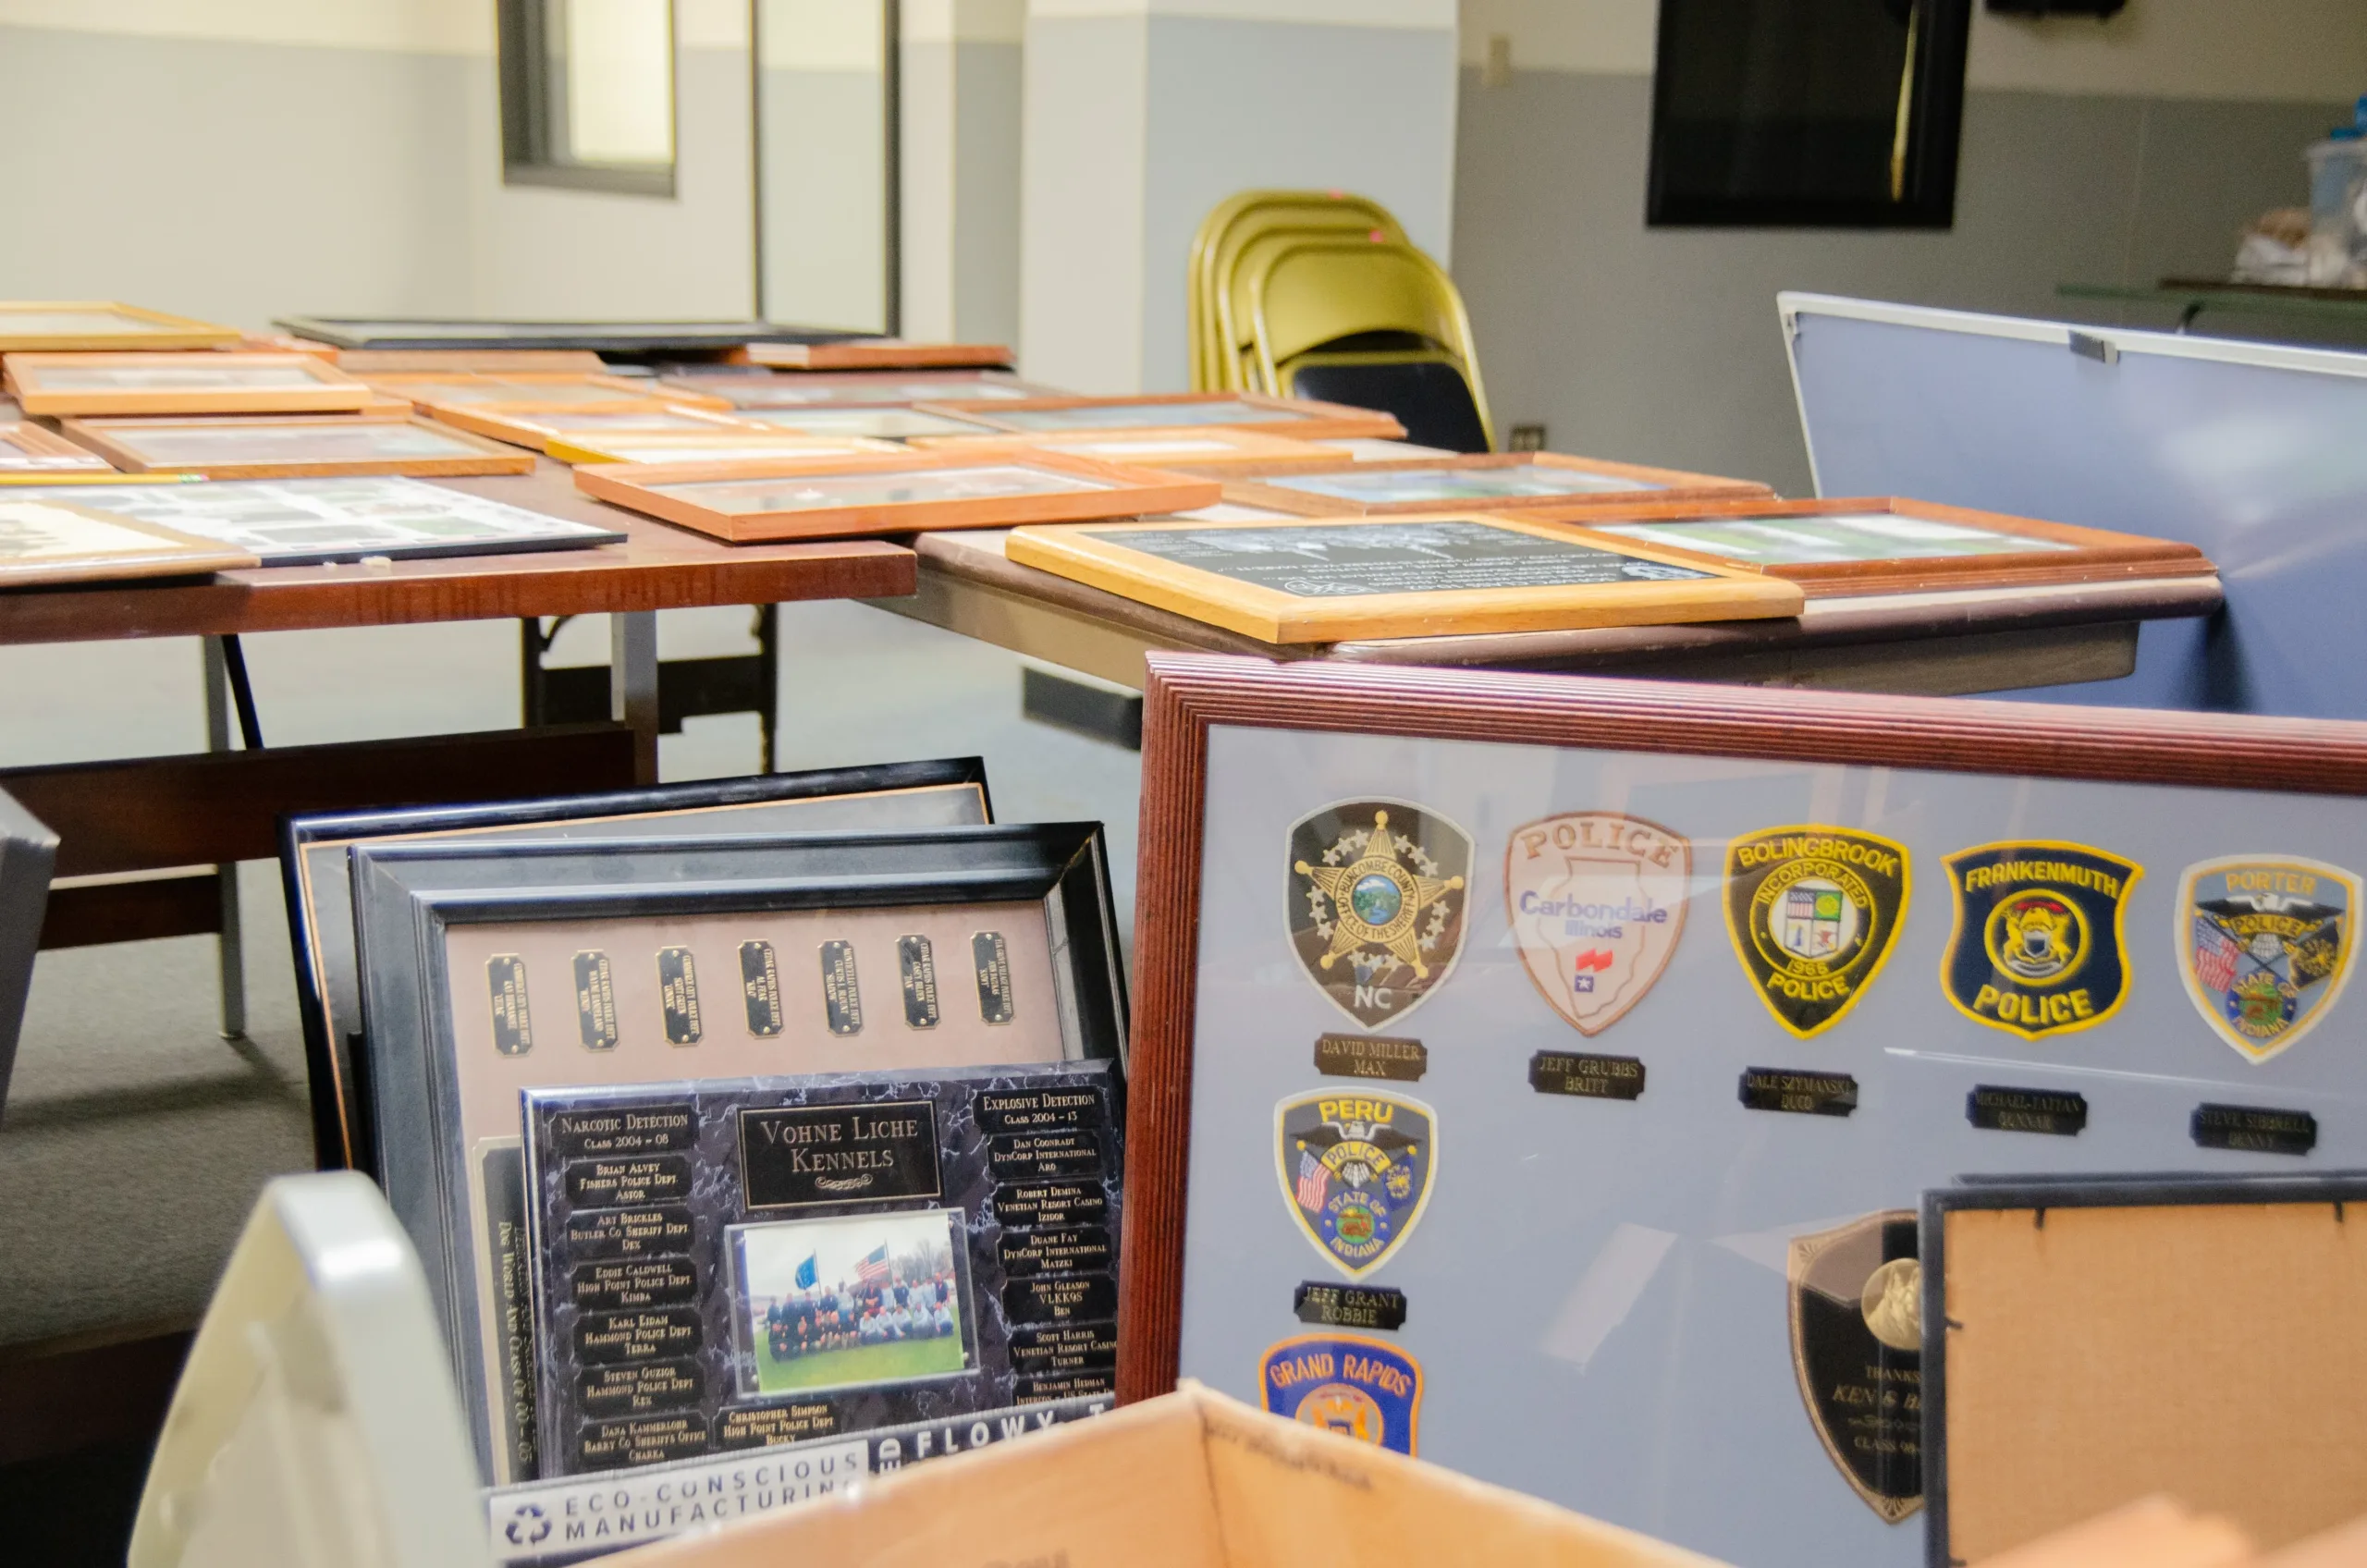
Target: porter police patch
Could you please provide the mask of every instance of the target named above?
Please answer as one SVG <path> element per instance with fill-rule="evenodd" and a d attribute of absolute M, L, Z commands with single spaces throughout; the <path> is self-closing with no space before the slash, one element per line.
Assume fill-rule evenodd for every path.
<path fill-rule="evenodd" d="M 1417 1428 L 1423 1389 L 1419 1364 L 1395 1347 L 1378 1341 L 1347 1335 L 1315 1335 L 1290 1339 L 1271 1346 L 1260 1361 L 1260 1378 L 1266 1411 L 1411 1456 L 1417 1454 Z"/>
<path fill-rule="evenodd" d="M 1338 802 L 1304 817 L 1290 829 L 1288 920 L 1293 947 L 1306 973 L 1341 1011 L 1367 1029 L 1392 1023 L 1405 1016 L 1445 979 L 1459 954 L 1465 932 L 1465 884 L 1471 871 L 1472 840 L 1459 827 L 1417 805 L 1390 800 Z"/>
<path fill-rule="evenodd" d="M 1730 842 L 1727 854 L 1725 908 L 1729 933 L 1738 957 L 1762 999 L 1787 1031 L 1804 1039 L 1828 1028 L 1845 1016 L 1880 973 L 1906 915 L 1909 884 L 1908 854 L 1904 846 L 1878 836 L 1821 825 L 1797 825 L 1767 829 Z"/>
<path fill-rule="evenodd" d="M 1429 1106 L 1400 1094 L 1370 1088 L 1318 1090 L 1284 1098 L 1276 1108 L 1278 1172 L 1283 1195 L 1301 1230 L 1322 1255 L 1352 1280 L 1378 1268 L 1410 1234 L 1427 1205 L 1436 1168 L 1435 1114 Z"/>
<path fill-rule="evenodd" d="M 2174 907 L 2176 949 L 2189 997 L 2217 1035 L 2251 1062 L 2263 1062 L 2297 1042 L 2327 1013 L 2347 983 L 2355 955 L 2349 916 L 2361 899 L 2361 878 L 2335 865 L 2287 856 L 2244 856 L 2208 861 L 2186 867 Z"/>
<path fill-rule="evenodd" d="M 1956 901 L 1956 921 L 1941 969 L 1944 988 L 1956 1009 L 1976 1021 L 2032 1039 L 2088 1028 L 2112 1016 L 2125 1001 L 2131 978 L 2122 929 L 2127 901 L 2143 869 L 2133 862 L 2089 846 L 2045 841 L 2017 841 L 1979 846 L 1944 858 Z"/>

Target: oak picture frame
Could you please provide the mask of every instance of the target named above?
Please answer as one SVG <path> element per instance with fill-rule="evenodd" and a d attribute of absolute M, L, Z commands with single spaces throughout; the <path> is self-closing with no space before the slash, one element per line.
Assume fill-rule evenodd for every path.
<path fill-rule="evenodd" d="M 137 519 L 109 513 L 48 495 L 30 496 L 0 487 L 0 590 L 59 583 L 198 575 L 256 567 L 260 557 L 246 550 Z M 58 542 L 50 549 L 19 554 L 26 530 L 47 528 Z"/>
<path fill-rule="evenodd" d="M 183 350 L 219 349 L 240 341 L 239 329 L 115 301 L 96 300 L 50 301 L 0 300 L 0 353 L 53 351 Z M 76 329 L 55 321 L 45 330 L 36 324 L 42 316 L 104 318 L 133 324 L 128 330 Z"/>
<path fill-rule="evenodd" d="M 737 409 L 906 407 L 918 402 L 969 399 L 1012 400 L 1063 395 L 1060 389 L 1026 382 L 1002 370 L 884 371 L 790 373 L 678 366 L 657 378 L 660 387 L 719 398 Z"/>
<path fill-rule="evenodd" d="M 651 399 L 647 403 L 593 409 L 518 410 L 494 406 L 427 405 L 423 411 L 435 422 L 512 445 L 548 453 L 553 441 L 572 439 L 585 433 L 610 434 L 630 431 L 720 432 L 763 430 L 767 427 L 708 410 Z"/>
<path fill-rule="evenodd" d="M 1877 496 L 1785 501 L 1737 500 L 1545 509 L 1532 514 L 1620 539 L 1650 541 L 1696 558 L 1713 560 L 1798 582 L 1812 598 L 1957 588 L 2037 586 L 2118 580 L 2213 576 L 2218 569 L 2196 546 L 2179 542 L 1898 497 Z M 1928 532 L 1968 530 L 1977 534 L 2025 537 L 2035 543 L 2030 550 L 1956 555 L 1905 556 L 1818 562 L 1756 562 L 1675 539 L 1688 525 L 1880 515 L 1929 525 Z"/>
<path fill-rule="evenodd" d="M 894 454 L 905 449 L 899 444 L 869 437 L 814 437 L 787 434 L 774 435 L 754 430 L 709 435 L 670 432 L 619 432 L 607 435 L 556 436 L 545 447 L 546 456 L 569 464 L 640 464 L 704 460 L 758 460 L 768 459 L 853 457 Z"/>
<path fill-rule="evenodd" d="M 1212 481 L 1048 453 L 983 459 L 914 452 L 904 455 L 806 462 L 792 460 L 583 466 L 575 470 L 577 487 L 600 499 L 734 543 L 1011 526 L 1024 522 L 1107 519 L 1182 510 L 1213 503 L 1219 488 Z M 931 476 L 1030 469 L 1055 481 L 1037 492 L 730 512 L 670 491 L 686 486 L 771 482 L 889 480 L 898 475 Z"/>
<path fill-rule="evenodd" d="M 914 445 L 944 452 L 1061 451 L 1142 467 L 1155 467 L 1222 479 L 1236 473 L 1264 472 L 1277 465 L 1353 463 L 1353 454 L 1343 448 L 1239 426 L 1161 427 L 1115 431 L 1069 432 L 1021 437 L 1000 432 L 994 435 L 915 438 Z"/>
<path fill-rule="evenodd" d="M 627 377 L 597 372 L 522 370 L 488 370 L 376 373 L 363 378 L 382 394 L 403 398 L 422 408 L 486 409 L 497 411 L 594 410 L 656 403 L 726 411 L 730 401 L 715 395 L 662 386 L 653 379 Z"/>
<path fill-rule="evenodd" d="M 1226 500 L 1305 516 L 1405 514 L 1457 507 L 1523 512 L 1650 501 L 1775 498 L 1770 487 L 1755 482 L 1543 452 L 1514 452 L 1313 465 L 1262 464 L 1227 475 Z M 1554 494 L 1433 495 L 1396 500 L 1330 494 L 1318 484 L 1299 484 L 1292 481 L 1369 480 L 1374 490 L 1384 490 L 1393 475 L 1417 484 L 1422 475 L 1502 472 L 1510 470 L 1569 474 L 1568 487 Z"/>
<path fill-rule="evenodd" d="M 731 361 L 764 365 L 775 369 L 799 371 L 902 369 L 1008 368 L 1015 362 L 1015 354 L 1009 345 L 982 343 L 925 343 L 889 338 L 856 337 L 829 342 L 804 343 L 751 342 L 728 357 Z"/>
<path fill-rule="evenodd" d="M 352 417 L 274 415 L 127 419 L 69 417 L 60 422 L 63 431 L 127 473 L 190 473 L 211 479 L 251 479 L 388 474 L 415 477 L 456 477 L 533 472 L 533 455 L 448 425 L 415 417 L 364 414 Z M 446 448 L 439 454 L 306 457 L 287 455 L 177 459 L 142 445 L 181 431 L 225 435 L 233 446 L 242 433 L 262 443 L 272 438 L 341 442 L 362 434 L 409 432 L 411 440 Z"/>
<path fill-rule="evenodd" d="M 1797 616 L 1803 601 L 1797 588 L 1757 574 L 1736 572 L 1698 557 L 1538 522 L 1524 517 L 1472 511 L 1441 511 L 1388 518 L 1292 518 L 1239 521 L 1176 521 L 1013 530 L 1005 548 L 1009 559 L 1276 644 Z M 1545 583 L 1523 582 L 1361 594 L 1343 582 L 1296 589 L 1270 586 L 1130 545 L 1129 535 L 1164 535 L 1150 542 L 1171 550 L 1211 545 L 1228 532 L 1255 536 L 1196 552 L 1246 572 L 1294 548 L 1282 539 L 1298 534 L 1309 548 L 1374 548 L 1442 560 L 1445 548 L 1511 548 L 1543 557 L 1537 540 L 1575 557 L 1625 558 L 1634 570 L 1600 559 L 1568 561 L 1571 570 L 1622 572 L 1626 580 Z M 1524 569 L 1505 564 L 1497 574 L 1520 578 Z"/>
<path fill-rule="evenodd" d="M 350 412 L 367 408 L 376 398 L 371 387 L 313 354 L 224 352 L 8 353 L 0 363 L 0 380 L 27 413 L 37 415 Z M 178 376 L 190 382 L 182 386 L 139 385 L 141 377 Z M 74 382 L 120 377 L 122 385 L 76 386 Z"/>
<path fill-rule="evenodd" d="M 1196 392 L 1111 397 L 1075 397 L 1002 400 L 959 400 L 915 405 L 927 411 L 948 413 L 1024 436 L 1068 430 L 1098 430 L 1233 425 L 1314 441 L 1352 438 L 1404 439 L 1407 432 L 1399 421 L 1388 412 L 1308 399 L 1289 398 L 1251 392 Z M 1192 418 L 1194 409 L 1208 410 L 1214 417 Z"/>
<path fill-rule="evenodd" d="M 33 423 L 0 422 L 0 473 L 12 475 L 32 473 L 45 474 L 113 472 L 110 463 L 99 452 Z"/>

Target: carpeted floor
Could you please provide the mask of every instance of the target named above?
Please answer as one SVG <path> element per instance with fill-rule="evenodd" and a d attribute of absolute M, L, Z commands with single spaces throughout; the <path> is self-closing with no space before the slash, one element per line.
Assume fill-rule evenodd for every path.
<path fill-rule="evenodd" d="M 312 1164 L 304 1072 L 276 866 L 242 867 L 250 1024 L 245 1041 L 219 1037 L 213 940 L 190 938 L 44 953 L 36 973 L 14 1083 L 0 1127 L 0 1345 L 133 1324 L 193 1322 L 261 1183 Z M 945 755 L 985 754 L 998 815 L 1003 821 L 1101 819 L 1109 827 L 1120 908 L 1131 911 L 1139 758 L 1114 746 L 1025 722 L 1019 717 L 1019 661 L 997 650 L 855 605 L 784 606 L 781 768 Z M 266 742 L 283 744 L 502 728 L 518 720 L 517 632 L 512 622 L 260 636 L 246 642 Z M 203 733 L 195 643 L 178 641 L 0 649 L 0 766 L 201 750 Z M 757 730 L 752 715 L 698 720 L 662 744 L 661 767 L 668 780 L 742 773 L 754 766 Z M 744 651 L 747 614 L 729 610 L 669 613 L 660 625 L 666 657 Z M 606 624 L 593 617 L 567 631 L 552 662 L 593 663 L 606 655 Z"/>

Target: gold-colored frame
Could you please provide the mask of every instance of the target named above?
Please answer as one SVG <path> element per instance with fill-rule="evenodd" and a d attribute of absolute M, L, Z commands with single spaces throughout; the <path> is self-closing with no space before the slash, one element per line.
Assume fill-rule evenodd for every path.
<path fill-rule="evenodd" d="M 1527 511 L 1546 508 L 1567 511 L 1585 507 L 1680 500 L 1775 499 L 1772 490 L 1760 483 L 1540 452 L 1522 452 L 1316 465 L 1263 464 L 1227 480 L 1225 500 L 1303 516 L 1385 515 L 1422 513 L 1454 506 Z M 1332 496 L 1269 481 L 1277 479 L 1350 472 L 1364 475 L 1504 470 L 1517 468 L 1564 471 L 1598 479 L 1631 482 L 1619 489 L 1575 488 L 1558 495 L 1490 496 L 1480 498 L 1380 501 Z"/>
<path fill-rule="evenodd" d="M 1082 397 L 1016 399 L 967 399 L 918 403 L 914 409 L 968 420 L 1031 438 L 1089 427 L 1098 432 L 1163 427 L 1242 428 L 1311 441 L 1360 438 L 1403 439 L 1407 432 L 1392 414 L 1310 399 L 1283 398 L 1257 392 L 1154 394 L 1108 398 Z M 1146 411 L 1139 424 L 1107 424 L 1055 430 L 1034 427 L 1014 421 L 1021 414 L 1087 408 L 1140 408 Z M 1201 423 L 1158 418 L 1161 410 L 1211 404 L 1235 403 L 1275 411 L 1275 418 Z"/>
<path fill-rule="evenodd" d="M 208 353 L 169 352 L 44 353 L 11 352 L 6 356 L 0 381 L 28 413 L 43 415 L 352 412 L 376 400 L 371 387 L 312 354 L 226 352 Z M 44 384 L 61 371 L 91 369 L 218 371 L 264 368 L 294 369 L 307 384 L 288 386 L 241 386 L 227 380 L 211 389 L 161 388 L 55 388 Z"/>
<path fill-rule="evenodd" d="M 579 467 L 574 473 L 579 489 L 602 499 L 735 543 L 910 533 L 934 530 L 1005 527 L 1028 522 L 1101 520 L 1190 509 L 1214 503 L 1219 491 L 1215 483 L 1151 470 L 1123 467 L 1056 453 L 1032 452 L 985 458 L 927 454 L 814 461 L 754 461 Z M 726 513 L 656 490 L 656 486 L 713 482 L 942 472 L 1019 465 L 1095 482 L 1105 488 L 981 498 L 902 502 L 766 513 Z"/>
<path fill-rule="evenodd" d="M 1795 616 L 1804 602 L 1795 584 L 1709 562 L 1706 558 L 1508 515 L 1465 509 L 1378 519 L 1343 518 L 1227 522 L 1171 521 L 1063 528 L 1018 527 L 1005 545 L 1009 559 L 1276 644 L 1310 643 L 1362 639 L 1527 631 Z M 1709 573 L 1700 579 L 1543 587 L 1515 587 L 1303 597 L 1241 582 L 1127 548 L 1122 542 L 1127 533 L 1345 528 L 1417 521 L 1474 523 Z"/>
<path fill-rule="evenodd" d="M 234 416 L 124 420 L 70 418 L 60 422 L 64 431 L 127 473 L 192 473 L 212 479 L 250 479 L 374 475 L 447 477 L 525 473 L 533 471 L 533 456 L 448 425 L 411 417 L 363 414 L 348 419 L 336 416 Z M 302 460 L 284 458 L 239 461 L 187 462 L 153 459 L 140 447 L 139 437 L 165 427 L 190 427 L 314 432 L 356 426 L 401 426 L 425 430 L 467 450 L 464 456 Z"/>
<path fill-rule="evenodd" d="M 238 343 L 243 335 L 236 328 L 173 315 L 116 301 L 0 301 L 0 354 L 25 351 L 117 351 L 210 349 Z M 119 333 L 42 332 L 23 329 L 18 324 L 37 314 L 105 313 L 144 325 L 143 329 Z"/>

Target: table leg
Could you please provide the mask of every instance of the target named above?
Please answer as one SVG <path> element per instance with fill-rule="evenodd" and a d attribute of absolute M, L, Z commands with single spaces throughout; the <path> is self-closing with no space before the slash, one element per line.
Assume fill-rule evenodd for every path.
<path fill-rule="evenodd" d="M 215 867 L 221 914 L 217 948 L 222 1035 L 227 1040 L 244 1038 L 247 1026 L 238 869 L 235 863 Z M 231 751 L 233 714 L 228 660 L 222 637 L 207 636 L 202 639 L 208 750 L 216 753 Z"/>
<path fill-rule="evenodd" d="M 658 737 L 660 722 L 656 612 L 611 612 L 611 656 L 610 668 L 611 718 L 628 726 L 634 731 L 636 780 L 643 785 L 655 785 L 658 775 Z"/>

